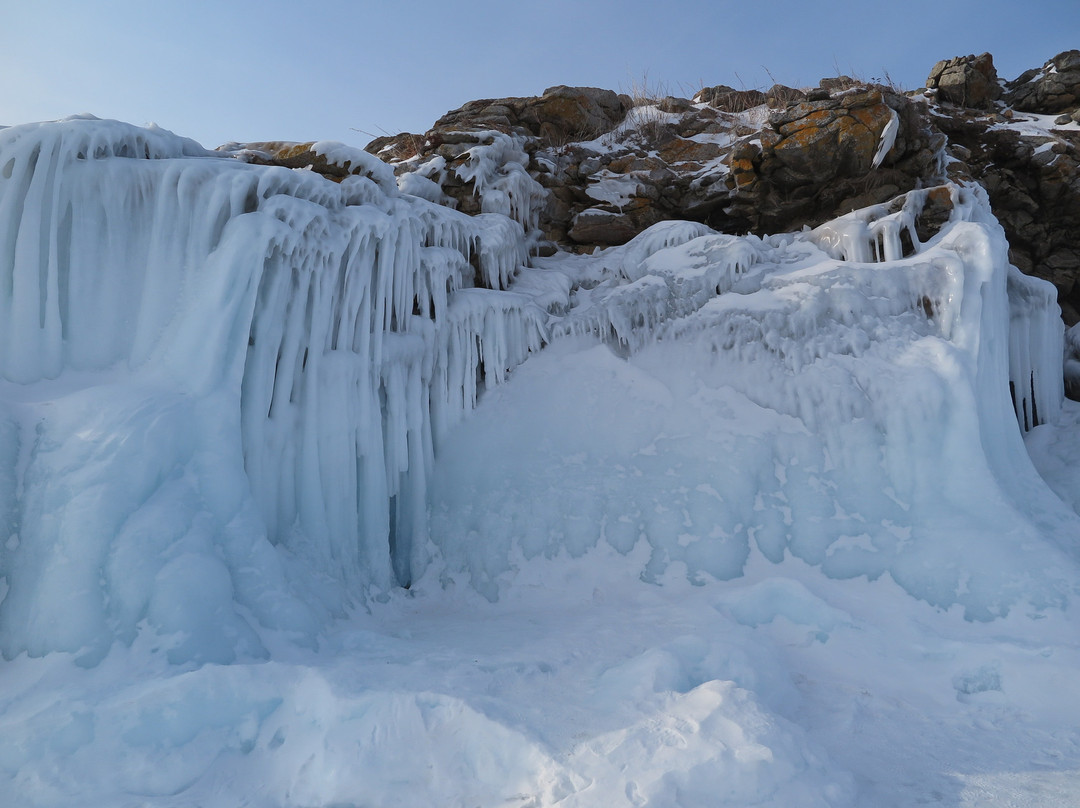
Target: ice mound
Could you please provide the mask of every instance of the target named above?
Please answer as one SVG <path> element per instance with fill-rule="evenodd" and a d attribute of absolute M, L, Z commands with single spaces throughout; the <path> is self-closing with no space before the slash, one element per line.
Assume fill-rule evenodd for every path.
<path fill-rule="evenodd" d="M 950 219 L 922 244 L 913 226 L 929 191 L 914 192 L 903 204 L 867 209 L 805 234 L 744 239 L 667 226 L 621 248 L 565 264 L 592 284 L 552 329 L 587 341 L 556 343 L 517 371 L 513 382 L 482 401 L 479 415 L 451 437 L 433 489 L 433 535 L 451 566 L 466 570 L 472 583 L 493 599 L 526 560 L 537 557 L 580 556 L 601 541 L 626 554 L 642 541 L 651 554 L 641 576 L 656 581 L 676 564 L 697 581 L 738 578 L 752 552 L 778 563 L 791 555 L 836 578 L 890 576 L 913 596 L 945 609 L 958 604 L 970 619 L 989 620 L 1026 601 L 1039 608 L 1066 603 L 1074 581 L 1025 549 L 1034 543 L 1066 546 L 1080 530 L 1075 516 L 1045 491 L 1024 450 L 1020 429 L 1060 413 L 1062 332 L 1049 286 L 1008 266 L 1006 244 L 980 189 L 952 188 Z M 618 350 L 586 346 L 591 332 Z"/>

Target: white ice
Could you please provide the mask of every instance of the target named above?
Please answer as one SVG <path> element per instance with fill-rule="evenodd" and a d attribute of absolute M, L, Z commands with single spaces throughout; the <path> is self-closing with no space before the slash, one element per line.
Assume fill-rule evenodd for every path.
<path fill-rule="evenodd" d="M 1067 806 L 1080 789 L 1080 689 L 1076 682 L 1080 475 L 1073 470 L 1080 416 L 1062 397 L 1062 330 L 1051 287 L 1009 268 L 1004 237 L 979 189 L 950 187 L 952 218 L 923 244 L 914 228 L 929 192 L 849 215 L 811 232 L 758 238 L 721 235 L 695 223 L 662 223 L 620 248 L 524 263 L 534 199 L 512 138 L 477 146 L 467 170 L 488 212 L 471 218 L 433 203 L 429 186 L 408 184 L 340 144 L 320 144 L 325 157 L 360 170 L 338 186 L 310 172 L 249 165 L 163 132 L 86 118 L 0 130 L 0 791 L 13 805 L 54 806 L 654 806 Z"/>

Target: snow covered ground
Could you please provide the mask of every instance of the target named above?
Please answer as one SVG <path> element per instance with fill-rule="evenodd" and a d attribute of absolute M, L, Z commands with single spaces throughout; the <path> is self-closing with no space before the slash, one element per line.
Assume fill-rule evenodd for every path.
<path fill-rule="evenodd" d="M 663 223 L 625 246 L 584 257 L 560 256 L 519 272 L 533 202 L 527 180 L 479 147 L 475 167 L 496 196 L 472 219 L 400 192 L 380 163 L 325 147 L 365 171 L 337 187 L 310 173 L 247 165 L 161 132 L 86 119 L 0 132 L 0 527 L 0 651 L 0 801 L 15 806 L 371 807 L 404 806 L 1068 806 L 1080 804 L 1079 470 L 1080 408 L 1061 399 L 1062 336 L 1051 289 L 1008 268 L 1003 235 L 977 189 L 928 190 L 797 235 L 737 238 L 685 223 Z M 924 245 L 913 226 L 927 192 L 949 194 L 953 217 Z M 470 259 L 486 283 L 473 289 Z"/>

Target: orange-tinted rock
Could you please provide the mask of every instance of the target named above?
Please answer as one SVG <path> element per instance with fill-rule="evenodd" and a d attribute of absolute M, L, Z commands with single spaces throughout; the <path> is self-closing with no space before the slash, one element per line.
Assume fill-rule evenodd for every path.
<path fill-rule="evenodd" d="M 380 137 L 373 140 L 365 147 L 365 151 L 378 156 L 386 162 L 395 163 L 409 159 L 420 154 L 424 145 L 424 136 L 411 133 L 401 133 L 397 135 Z"/>
<path fill-rule="evenodd" d="M 680 138 L 676 138 L 668 143 L 658 151 L 659 157 L 668 164 L 676 164 L 688 162 L 694 162 L 702 164 L 715 159 L 725 151 L 717 143 L 701 142 Z"/>
<path fill-rule="evenodd" d="M 315 141 L 298 143 L 279 141 L 244 144 L 248 160 L 253 163 L 265 165 L 275 165 L 295 169 L 309 169 L 333 181 L 338 182 L 350 175 L 362 173 L 359 167 L 354 167 L 349 164 L 341 165 L 331 163 L 324 157 L 312 151 Z"/>

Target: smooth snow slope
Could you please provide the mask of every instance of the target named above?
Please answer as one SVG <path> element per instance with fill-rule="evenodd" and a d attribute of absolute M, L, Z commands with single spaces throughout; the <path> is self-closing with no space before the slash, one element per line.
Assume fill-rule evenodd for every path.
<path fill-rule="evenodd" d="M 80 118 L 0 131 L 0 517 L 9 534 L 0 546 L 0 790 L 13 805 L 48 806 L 742 806 L 1077 805 L 1080 788 L 1080 685 L 1076 685 L 1079 517 L 1037 476 L 1020 435 L 1026 420 L 1032 454 L 1058 493 L 1080 490 L 1049 436 L 1071 441 L 1079 416 L 1061 401 L 1062 334 L 1050 287 L 1010 269 L 1003 235 L 977 188 L 919 192 L 799 235 L 735 238 L 684 222 L 659 225 L 620 249 L 523 265 L 533 189 L 513 164 L 514 143 L 497 139 L 474 156 L 493 212 L 471 219 L 401 192 L 381 162 L 330 143 L 322 151 L 363 171 L 338 186 L 310 173 L 247 165 L 163 132 Z M 952 218 L 924 245 L 913 226 L 928 193 L 951 195 Z"/>

